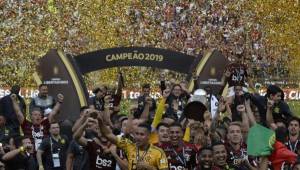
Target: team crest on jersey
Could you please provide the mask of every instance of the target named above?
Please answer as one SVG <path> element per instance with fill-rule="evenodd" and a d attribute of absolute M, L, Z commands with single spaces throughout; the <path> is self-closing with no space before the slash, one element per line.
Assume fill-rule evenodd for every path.
<path fill-rule="evenodd" d="M 160 162 L 160 164 L 164 164 L 167 163 L 166 159 L 161 159 Z"/>
<path fill-rule="evenodd" d="M 189 154 L 185 154 L 183 155 L 186 161 L 188 162 L 190 159 L 190 155 Z"/>

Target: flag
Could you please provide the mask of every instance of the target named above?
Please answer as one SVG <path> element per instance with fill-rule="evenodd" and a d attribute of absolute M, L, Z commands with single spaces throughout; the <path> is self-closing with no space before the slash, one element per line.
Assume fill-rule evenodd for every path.
<path fill-rule="evenodd" d="M 268 156 L 268 158 L 274 170 L 280 170 L 283 164 L 292 164 L 296 162 L 297 156 L 294 152 L 290 151 L 285 145 L 278 141 L 276 141 L 275 134 L 275 132 L 265 127 L 258 124 L 255 124 L 254 126 L 250 128 L 248 135 L 247 143 L 248 147 L 247 149 L 248 155 L 255 156 Z"/>
<path fill-rule="evenodd" d="M 271 161 L 273 169 L 276 170 L 280 170 L 282 166 L 283 163 L 288 164 L 293 164 L 295 163 L 297 158 L 297 154 L 296 154 L 288 149 L 285 145 L 278 141 L 276 141 L 274 145 L 273 144 L 274 149 L 273 153 L 269 156 L 269 161 Z"/>
<path fill-rule="evenodd" d="M 275 132 L 261 125 L 257 124 L 256 124 L 250 128 L 247 139 L 247 146 L 248 144 L 247 151 L 248 155 L 255 156 L 266 156 L 271 155 L 271 154 L 273 150 L 273 145 L 275 142 Z"/>

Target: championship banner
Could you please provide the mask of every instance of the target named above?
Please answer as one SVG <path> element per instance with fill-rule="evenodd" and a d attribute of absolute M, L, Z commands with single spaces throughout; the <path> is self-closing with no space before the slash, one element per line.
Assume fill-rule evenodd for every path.
<path fill-rule="evenodd" d="M 44 57 L 39 60 L 39 64 L 37 69 L 39 74 L 36 79 L 41 78 L 36 83 L 40 82 L 48 85 L 49 89 L 49 94 L 55 97 L 58 93 L 62 93 L 65 97 L 65 98 L 60 115 L 60 119 L 65 119 L 76 120 L 79 115 L 79 108 L 88 105 L 88 91 L 83 80 L 82 76 L 87 73 L 98 70 L 115 67 L 130 66 L 142 66 L 173 70 L 187 75 L 187 81 L 191 78 L 192 73 L 196 70 L 199 77 L 200 87 L 203 87 L 202 81 L 209 82 L 212 88 L 221 89 L 220 85 L 218 83 L 221 79 L 224 68 L 227 62 L 225 58 L 221 53 L 214 50 L 208 53 L 204 57 L 200 56 L 196 57 L 187 55 L 182 53 L 164 49 L 151 48 L 145 47 L 121 47 L 101 50 L 75 56 L 66 55 L 62 51 L 53 49 L 48 52 Z M 129 96 L 137 96 L 136 93 L 129 93 Z"/>
<path fill-rule="evenodd" d="M 217 94 L 222 92 L 224 87 L 221 83 L 221 79 L 226 66 L 229 62 L 221 53 L 220 51 L 216 50 L 212 50 L 207 53 L 204 57 L 202 57 L 198 63 L 198 65 L 194 70 L 199 77 L 198 78 L 197 82 L 200 89 L 204 89 L 206 86 L 210 86 L 213 92 Z M 192 82 L 191 82 L 189 88 L 190 92 L 194 87 L 194 83 Z"/>
<path fill-rule="evenodd" d="M 78 70 L 74 61 L 71 56 L 65 55 L 62 51 L 58 50 L 50 50 L 44 57 L 39 60 L 39 64 L 37 69 L 40 77 L 41 78 L 41 82 L 47 85 L 49 90 L 49 95 L 56 97 L 58 93 L 64 94 L 64 101 L 58 118 L 61 120 L 69 119 L 72 120 L 76 120 L 79 114 L 79 110 L 81 106 L 87 106 L 87 100 L 88 96 L 87 91 L 80 72 Z"/>
<path fill-rule="evenodd" d="M 195 57 L 181 53 L 169 50 L 145 47 L 123 47 L 117 48 L 106 49 L 98 51 L 88 53 L 73 57 L 78 64 L 80 70 L 83 74 L 94 71 L 113 67 L 128 66 L 142 66 L 159 68 L 171 70 L 178 72 L 187 74 L 190 73 Z"/>

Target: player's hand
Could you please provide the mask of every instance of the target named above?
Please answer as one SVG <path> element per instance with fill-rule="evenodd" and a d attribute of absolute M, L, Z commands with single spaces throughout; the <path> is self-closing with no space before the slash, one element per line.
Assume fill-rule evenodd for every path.
<path fill-rule="evenodd" d="M 170 92 L 170 88 L 169 90 L 168 88 L 163 91 L 163 96 L 165 99 L 169 97 L 171 90 Z"/>
<path fill-rule="evenodd" d="M 62 103 L 64 99 L 64 98 L 63 94 L 59 93 L 57 96 L 58 102 Z"/>
<path fill-rule="evenodd" d="M 236 108 L 239 113 L 242 113 L 246 111 L 245 108 L 245 106 L 243 105 L 238 105 L 237 108 Z"/>
<path fill-rule="evenodd" d="M 274 105 L 274 101 L 272 100 L 268 100 L 267 102 L 267 106 L 270 110 Z"/>
<path fill-rule="evenodd" d="M 148 96 L 145 98 L 146 105 L 147 103 L 150 107 L 152 104 L 152 98 Z"/>
<path fill-rule="evenodd" d="M 10 94 L 10 98 L 14 101 L 18 100 L 17 99 L 17 95 L 16 94 L 12 94 L 11 96 Z"/>

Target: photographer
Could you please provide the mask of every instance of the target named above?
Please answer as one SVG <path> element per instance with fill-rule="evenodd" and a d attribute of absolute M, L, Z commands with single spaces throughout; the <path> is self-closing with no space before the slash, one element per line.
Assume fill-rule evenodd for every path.
<path fill-rule="evenodd" d="M 109 89 L 107 86 L 100 86 L 93 90 L 94 96 L 89 99 L 89 106 L 91 109 L 95 109 L 100 111 L 104 111 L 104 107 L 105 103 L 104 100 L 105 96 L 111 96 L 110 105 L 113 109 L 114 111 L 118 112 L 118 107 L 120 103 L 122 96 L 122 89 L 124 86 L 124 79 L 121 72 L 118 75 L 118 86 L 116 90 Z"/>
<path fill-rule="evenodd" d="M 34 149 L 32 144 L 30 138 L 26 137 L 17 137 L 19 138 L 15 138 L 14 142 L 16 146 L 16 149 L 12 150 L 13 151 L 8 152 L 2 156 L 2 160 L 3 160 L 6 166 L 5 169 L 8 170 L 32 170 L 37 168 L 37 167 L 33 153 L 34 153 Z"/>
<path fill-rule="evenodd" d="M 232 121 L 242 121 L 242 116 L 239 111 L 238 113 L 237 106 L 242 105 L 244 105 L 245 101 L 251 98 L 251 95 L 248 93 L 244 93 L 243 91 L 243 87 L 241 86 L 234 86 L 234 95 L 228 98 L 227 99 L 228 106 L 226 107 L 227 111 L 231 116 Z"/>
<path fill-rule="evenodd" d="M 102 86 L 95 88 L 93 91 L 94 96 L 90 98 L 88 104 L 89 102 L 89 107 L 92 109 L 97 109 L 95 110 L 103 111 L 104 109 L 104 98 L 107 92 L 107 87 L 105 86 Z"/>
<path fill-rule="evenodd" d="M 142 88 L 142 95 L 138 97 L 138 108 L 137 112 L 134 116 L 137 118 L 139 118 L 142 114 L 143 113 L 147 100 L 146 102 L 146 98 L 150 97 L 150 91 L 151 93 L 150 84 L 144 84 Z M 154 118 L 154 114 L 156 109 L 156 102 L 152 97 L 151 100 L 151 104 L 149 109 L 150 113 L 150 119 L 152 120 Z"/>

